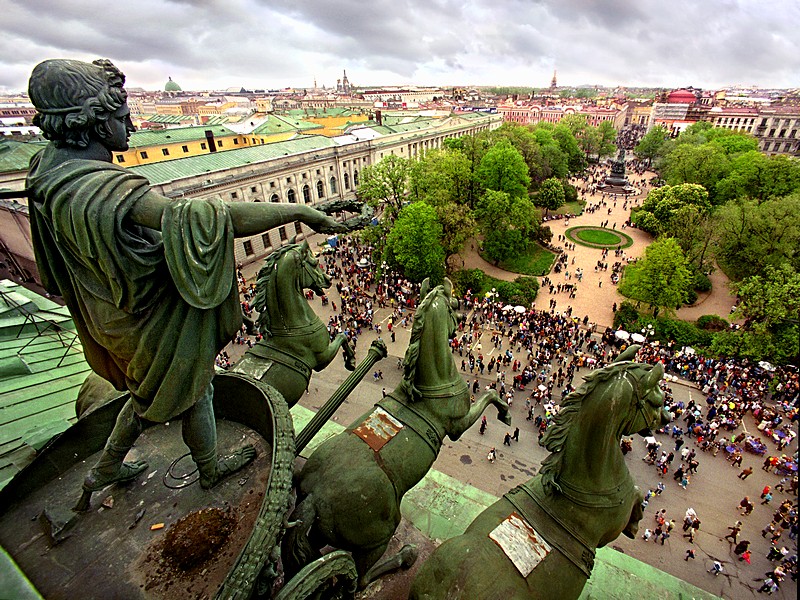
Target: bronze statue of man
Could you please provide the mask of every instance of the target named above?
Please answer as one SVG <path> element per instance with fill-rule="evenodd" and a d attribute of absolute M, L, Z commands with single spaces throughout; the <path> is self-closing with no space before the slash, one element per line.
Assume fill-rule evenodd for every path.
<path fill-rule="evenodd" d="M 256 452 L 250 445 L 227 457 L 217 457 L 212 384 L 215 356 L 237 332 L 242 323 L 233 249 L 234 237 L 252 235 L 298 220 L 321 232 L 344 232 L 348 228 L 309 206 L 222 202 L 219 198 L 170 200 L 151 190 L 147 180 L 112 163 L 112 153 L 127 151 L 129 134 L 135 130 L 130 119 L 124 75 L 109 61 L 48 60 L 34 67 L 29 83 L 29 95 L 38 112 L 34 120 L 51 143 L 32 159 L 28 179 L 32 236 L 37 265 L 45 288 L 63 298 L 72 315 L 90 367 L 120 390 L 130 393 L 100 459 L 84 480 L 84 499 L 109 484 L 134 479 L 148 466 L 144 461 L 122 462 L 145 425 L 181 418 L 183 437 L 199 470 L 201 487 L 210 488 L 226 475 L 250 463 Z"/>

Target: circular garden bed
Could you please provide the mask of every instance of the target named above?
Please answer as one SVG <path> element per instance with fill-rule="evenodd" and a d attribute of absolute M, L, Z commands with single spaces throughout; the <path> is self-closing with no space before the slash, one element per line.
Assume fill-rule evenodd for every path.
<path fill-rule="evenodd" d="M 593 248 L 627 248 L 633 244 L 632 238 L 626 234 L 619 231 L 601 227 L 585 226 L 576 226 L 566 230 L 565 235 L 568 240 L 574 243 Z"/>

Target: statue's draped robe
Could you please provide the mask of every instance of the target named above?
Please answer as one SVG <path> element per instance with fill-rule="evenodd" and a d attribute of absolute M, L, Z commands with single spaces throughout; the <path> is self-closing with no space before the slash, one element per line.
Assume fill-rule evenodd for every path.
<path fill-rule="evenodd" d="M 233 228 L 228 209 L 220 199 L 182 200 L 169 204 L 162 217 L 162 233 L 136 225 L 127 217 L 138 199 L 153 192 L 145 179 L 111 163 L 88 160 L 69 160 L 40 172 L 41 153 L 33 158 L 28 178 L 33 246 L 42 282 L 48 291 L 62 296 L 74 319 L 87 361 L 94 371 L 112 383 L 119 390 L 130 390 L 137 413 L 145 420 L 167 422 L 193 405 L 212 380 L 216 356 L 242 325 L 233 251 Z"/>

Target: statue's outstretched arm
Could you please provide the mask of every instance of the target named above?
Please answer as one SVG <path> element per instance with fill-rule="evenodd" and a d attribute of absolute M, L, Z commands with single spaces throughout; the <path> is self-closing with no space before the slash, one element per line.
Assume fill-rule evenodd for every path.
<path fill-rule="evenodd" d="M 316 231 L 324 233 L 344 233 L 351 229 L 324 213 L 309 206 L 289 204 L 259 203 L 228 203 L 235 236 L 240 237 L 258 234 L 278 226 L 295 221 L 303 222 Z M 130 218 L 137 224 L 153 229 L 161 230 L 161 220 L 165 207 L 172 201 L 156 192 L 150 191 L 140 198 L 129 213 Z"/>

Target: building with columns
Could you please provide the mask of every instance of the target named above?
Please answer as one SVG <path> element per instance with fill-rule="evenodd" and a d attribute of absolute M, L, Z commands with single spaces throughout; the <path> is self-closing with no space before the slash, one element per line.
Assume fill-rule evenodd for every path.
<path fill-rule="evenodd" d="M 430 119 L 427 127 L 412 124 L 375 127 L 358 127 L 341 136 L 299 135 L 292 139 L 275 143 L 254 145 L 224 152 L 207 153 L 135 166 L 130 169 L 149 180 L 154 190 L 169 198 L 217 196 L 228 202 L 260 202 L 316 204 L 335 199 L 354 199 L 360 175 L 364 168 L 390 155 L 413 158 L 431 149 L 442 147 L 444 140 L 498 128 L 503 123 L 500 114 L 469 113 L 438 119 Z M 30 237 L 28 209 L 24 198 L 0 201 L 0 278 L 9 278 L 25 283 L 39 283 Z M 294 236 L 303 237 L 312 232 L 304 225 L 296 223 L 235 241 L 235 256 L 238 263 L 245 264 L 259 260 Z M 24 183 L 24 172 L 16 171 L 18 180 Z"/>

